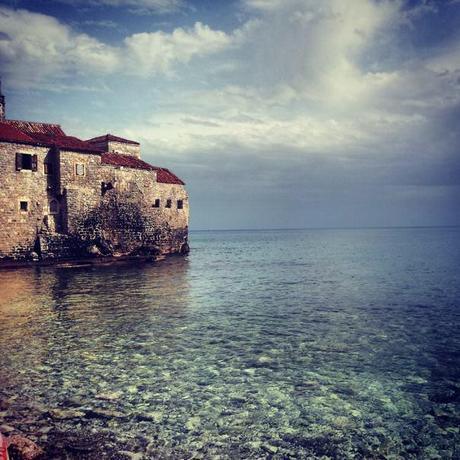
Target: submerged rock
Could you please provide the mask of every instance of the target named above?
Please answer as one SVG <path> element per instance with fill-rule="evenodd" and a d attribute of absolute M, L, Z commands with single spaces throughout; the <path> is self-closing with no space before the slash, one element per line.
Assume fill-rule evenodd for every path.
<path fill-rule="evenodd" d="M 97 245 L 94 244 L 89 246 L 88 245 L 87 250 L 86 248 L 88 254 L 94 256 L 101 256 L 102 254 L 100 250 Z"/>
<path fill-rule="evenodd" d="M 97 399 L 110 401 L 114 401 L 119 400 L 123 393 L 120 391 L 116 391 L 114 392 L 100 393 L 95 396 L 96 398 Z"/>
<path fill-rule="evenodd" d="M 44 452 L 42 448 L 29 439 L 26 438 L 20 435 L 13 435 L 8 439 L 9 447 L 8 449 L 11 454 L 13 458 L 17 458 L 21 460 L 34 460 L 42 456 Z"/>
<path fill-rule="evenodd" d="M 65 419 L 80 418 L 85 416 L 85 412 L 79 410 L 73 409 L 52 409 L 50 412 L 51 417 L 57 419 Z"/>
<path fill-rule="evenodd" d="M 106 419 L 115 418 L 122 418 L 126 416 L 121 412 L 115 410 L 111 410 L 95 408 L 87 412 L 86 415 L 87 418 L 108 418 Z"/>

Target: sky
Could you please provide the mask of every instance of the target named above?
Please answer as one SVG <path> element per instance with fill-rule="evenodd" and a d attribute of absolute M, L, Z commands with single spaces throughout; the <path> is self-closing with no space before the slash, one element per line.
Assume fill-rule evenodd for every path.
<path fill-rule="evenodd" d="M 169 167 L 187 183 L 191 203 L 191 229 L 227 229 L 460 225 L 460 0 L 0 0 L 0 71 L 8 118 L 60 123 L 67 134 L 86 139 L 109 132 L 141 142 L 143 159 L 155 165 Z"/>

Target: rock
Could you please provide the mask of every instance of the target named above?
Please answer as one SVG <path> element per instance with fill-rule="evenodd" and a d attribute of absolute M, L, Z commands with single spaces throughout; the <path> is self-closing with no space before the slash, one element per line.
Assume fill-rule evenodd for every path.
<path fill-rule="evenodd" d="M 161 421 L 163 417 L 163 413 L 160 411 L 151 411 L 153 412 L 149 412 L 136 414 L 135 419 L 138 421 L 144 421 L 159 422 Z"/>
<path fill-rule="evenodd" d="M 84 405 L 84 402 L 80 399 L 76 397 L 71 397 L 65 399 L 60 402 L 61 407 L 74 408 L 80 407 Z"/>
<path fill-rule="evenodd" d="M 94 244 L 87 247 L 86 250 L 89 255 L 96 256 L 101 256 L 102 254 L 100 250 L 97 245 Z"/>
<path fill-rule="evenodd" d="M 190 247 L 188 243 L 186 242 L 181 246 L 180 253 L 180 254 L 185 255 L 189 254 L 190 250 Z"/>
<path fill-rule="evenodd" d="M 37 432 L 44 435 L 49 433 L 53 428 L 54 427 L 49 426 L 45 426 L 38 429 Z"/>
<path fill-rule="evenodd" d="M 196 416 L 195 416 L 193 417 L 192 417 L 187 421 L 185 426 L 189 431 L 193 431 L 199 427 L 201 422 L 201 421 L 200 417 Z"/>
<path fill-rule="evenodd" d="M 113 410 L 109 410 L 96 408 L 87 412 L 86 417 L 91 418 L 122 418 L 126 416 L 121 412 Z"/>
<path fill-rule="evenodd" d="M 134 460 L 142 460 L 144 456 L 144 454 L 139 452 L 121 451 L 120 450 L 120 454 L 122 454 L 128 457 L 129 459 Z"/>
<path fill-rule="evenodd" d="M 1 426 L 0 424 L 0 432 L 3 433 L 10 433 L 16 430 L 15 429 L 15 428 L 11 426 L 6 424 L 2 424 Z"/>
<path fill-rule="evenodd" d="M 31 440 L 19 435 L 13 435 L 8 439 L 9 447 L 8 449 L 12 456 L 21 460 L 32 460 L 36 459 L 41 456 L 44 452 L 42 448 L 41 448 Z"/>
<path fill-rule="evenodd" d="M 52 417 L 56 419 L 65 419 L 80 418 L 85 416 L 85 412 L 74 409 L 53 409 L 49 412 L 51 416 Z"/>
<path fill-rule="evenodd" d="M 114 392 L 100 393 L 95 396 L 98 399 L 110 401 L 114 401 L 119 399 L 122 395 L 122 393 L 121 391 L 118 391 Z"/>
<path fill-rule="evenodd" d="M 270 444 L 267 444 L 263 446 L 266 450 L 272 454 L 274 454 L 278 452 L 278 447 L 275 446 Z"/>

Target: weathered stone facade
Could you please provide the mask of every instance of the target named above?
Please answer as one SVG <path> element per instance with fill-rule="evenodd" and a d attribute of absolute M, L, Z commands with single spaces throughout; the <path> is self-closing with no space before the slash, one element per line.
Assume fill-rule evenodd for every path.
<path fill-rule="evenodd" d="M 152 166 L 140 159 L 140 145 L 136 142 L 109 135 L 85 141 L 68 136 L 56 125 L 0 119 L 0 226 L 2 233 L 0 240 L 0 260 L 30 260 L 114 256 L 152 256 L 187 252 L 189 205 L 184 183 L 167 169 Z"/>

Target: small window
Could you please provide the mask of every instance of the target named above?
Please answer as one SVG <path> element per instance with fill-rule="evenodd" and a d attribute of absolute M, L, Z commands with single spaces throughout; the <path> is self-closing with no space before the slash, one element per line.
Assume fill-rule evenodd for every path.
<path fill-rule="evenodd" d="M 58 214 L 59 210 L 59 205 L 57 200 L 56 199 L 52 199 L 49 204 L 49 213 L 52 214 Z"/>
<path fill-rule="evenodd" d="M 16 156 L 16 169 L 17 171 L 26 170 L 37 171 L 37 155 L 26 154 L 22 153 L 17 153 Z"/>
<path fill-rule="evenodd" d="M 53 175 L 53 164 L 49 162 L 45 162 L 44 165 L 44 174 L 47 175 Z"/>
<path fill-rule="evenodd" d="M 154 203 L 152 207 L 157 208 L 161 207 L 160 206 L 160 199 L 155 199 Z"/>
<path fill-rule="evenodd" d="M 172 206 L 172 201 L 171 199 L 167 199 L 166 204 L 165 208 L 166 207 L 167 208 L 171 208 Z"/>
<path fill-rule="evenodd" d="M 77 176 L 84 176 L 85 174 L 85 165 L 83 164 L 76 164 L 75 167 L 75 172 Z"/>
<path fill-rule="evenodd" d="M 183 209 L 183 200 L 177 200 L 177 209 Z"/>
<path fill-rule="evenodd" d="M 23 212 L 27 212 L 28 210 L 28 202 L 26 201 L 20 201 L 20 211 Z"/>

